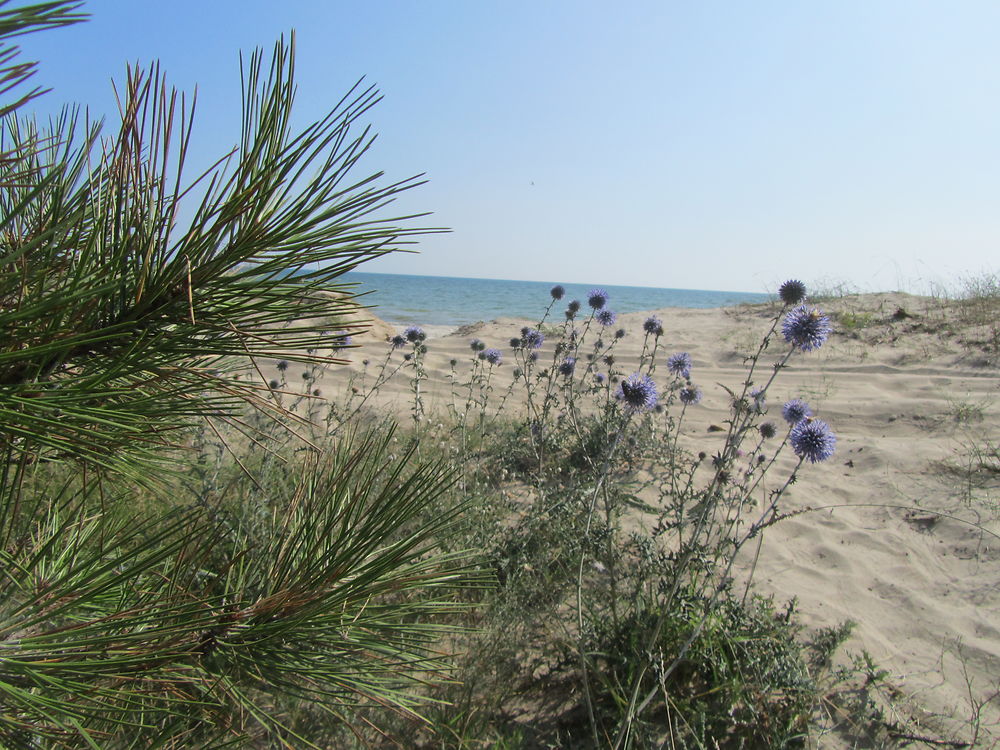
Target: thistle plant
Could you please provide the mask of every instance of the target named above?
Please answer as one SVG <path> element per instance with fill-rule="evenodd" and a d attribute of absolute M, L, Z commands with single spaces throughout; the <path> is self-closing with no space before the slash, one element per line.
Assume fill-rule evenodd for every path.
<path fill-rule="evenodd" d="M 748 361 L 743 384 L 722 392 L 731 405 L 728 431 L 712 455 L 687 451 L 686 418 L 709 395 L 697 381 L 697 364 L 688 352 L 670 353 L 662 322 L 653 316 L 643 323 L 643 347 L 634 370 L 617 361 L 613 346 L 622 338 L 597 317 L 607 311 L 608 293 L 598 289 L 587 295 L 592 314 L 581 325 L 571 307 L 561 327 L 524 328 L 510 340 L 517 369 L 509 392 L 521 391 L 522 414 L 508 411 L 512 431 L 504 444 L 477 450 L 475 472 L 467 461 L 462 491 L 472 492 L 484 453 L 501 464 L 497 476 L 514 477 L 530 489 L 531 505 L 518 508 L 516 523 L 504 527 L 488 542 L 494 550 L 506 599 L 533 577 L 524 569 L 547 571 L 533 602 L 551 602 L 551 610 L 527 609 L 525 617 L 555 617 L 562 631 L 560 661 L 548 666 L 563 679 L 573 677 L 587 729 L 574 740 L 618 747 L 640 746 L 659 731 L 650 715 L 676 671 L 722 613 L 755 606 L 749 596 L 752 568 L 742 600 L 731 596 L 732 569 L 742 548 L 760 542 L 767 528 L 784 517 L 780 501 L 803 464 L 828 460 L 836 446 L 832 431 L 797 400 L 783 410 L 788 426 L 780 442 L 775 422 L 768 420 L 769 397 L 778 375 L 792 360 L 821 346 L 831 330 L 822 312 L 800 305 L 803 296 L 793 293 Z M 779 456 L 790 451 L 797 462 L 775 483 L 764 478 L 777 470 Z M 795 701 L 788 732 L 800 733 L 806 704 Z M 784 339 L 785 347 L 768 368 L 763 358 Z M 796 695 L 808 701 L 807 677 L 801 673 Z M 748 719 L 745 735 L 763 743 Z M 536 549 L 535 557 L 519 557 L 523 549 Z"/>

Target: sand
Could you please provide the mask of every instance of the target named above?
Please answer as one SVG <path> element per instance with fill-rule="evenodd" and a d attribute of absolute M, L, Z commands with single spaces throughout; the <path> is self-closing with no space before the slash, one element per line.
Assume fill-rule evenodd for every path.
<path fill-rule="evenodd" d="M 842 315 L 833 336 L 820 350 L 794 357 L 770 391 L 769 417 L 780 422 L 780 403 L 791 397 L 804 397 L 837 434 L 837 451 L 829 462 L 806 467 L 784 501 L 785 509 L 827 507 L 785 520 L 767 531 L 754 580 L 758 590 L 782 601 L 796 597 L 801 619 L 812 629 L 853 619 L 858 625 L 845 650 L 848 655 L 867 651 L 898 689 L 894 709 L 925 727 L 929 736 L 967 735 L 972 706 L 1000 688 L 1000 542 L 1000 474 L 967 471 L 974 447 L 1000 446 L 1000 382 L 995 319 L 964 320 L 953 307 L 932 299 L 884 294 L 841 298 L 819 306 Z M 694 361 L 693 380 L 704 389 L 704 402 L 688 414 L 684 437 L 711 450 L 721 439 L 707 429 L 727 418 L 729 399 L 719 383 L 735 387 L 743 380 L 745 355 L 767 325 L 768 310 L 750 307 L 706 310 L 666 309 L 655 312 L 663 321 L 667 351 L 689 351 Z M 503 350 L 508 360 L 497 373 L 496 390 L 509 383 L 512 364 L 508 342 L 528 320 L 510 318 L 461 328 L 428 330 L 426 405 L 431 413 L 449 403 L 448 360 L 469 358 L 468 341 L 474 337 Z M 334 398 L 366 369 L 370 372 L 385 358 L 385 326 L 346 353 L 350 364 L 327 373 L 317 387 Z M 616 352 L 621 363 L 636 358 L 642 342 L 641 325 L 648 313 L 621 314 L 617 325 L 630 332 Z M 382 390 L 380 402 L 402 416 L 409 412 L 408 382 L 400 377 Z M 999 736 L 1000 707 L 996 701 L 982 709 L 983 730 Z"/>

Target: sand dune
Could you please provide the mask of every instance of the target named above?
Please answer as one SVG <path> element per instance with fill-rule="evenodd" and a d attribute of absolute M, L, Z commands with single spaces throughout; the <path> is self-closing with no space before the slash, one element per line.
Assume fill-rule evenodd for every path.
<path fill-rule="evenodd" d="M 900 705 L 931 728 L 969 715 L 970 690 L 962 669 L 967 669 L 973 699 L 997 689 L 1000 676 L 1000 492 L 997 474 L 972 475 L 967 471 L 975 449 L 1000 445 L 1000 375 L 988 320 L 974 324 L 935 300 L 896 294 L 844 298 L 820 306 L 841 316 L 836 332 L 821 350 L 794 357 L 770 390 L 769 417 L 779 421 L 782 400 L 804 397 L 838 435 L 837 451 L 831 461 L 804 469 L 786 497 L 785 508 L 825 507 L 785 520 L 766 532 L 755 579 L 758 589 L 785 600 L 796 596 L 802 618 L 810 627 L 829 626 L 850 618 L 859 624 L 846 650 L 856 654 L 865 648 L 902 691 Z M 735 386 L 743 379 L 745 353 L 758 341 L 768 323 L 768 311 L 759 307 L 704 310 L 660 309 L 667 352 L 689 351 L 695 363 L 691 378 L 704 389 L 704 404 L 689 413 L 684 438 L 711 451 L 722 439 L 707 427 L 724 422 L 730 401 L 718 383 Z M 531 321 L 511 318 L 468 326 L 459 331 L 433 330 L 428 339 L 428 407 L 445 408 L 451 396 L 445 380 L 451 358 L 468 359 L 468 340 L 474 337 L 503 350 L 508 358 L 495 377 L 498 392 L 510 381 L 512 368 L 507 341 Z M 352 364 L 328 373 L 320 385 L 326 396 L 336 397 L 349 381 L 385 358 L 385 344 L 370 340 L 347 353 Z M 617 324 L 629 332 L 616 353 L 623 365 L 638 356 L 646 312 L 621 315 Z M 385 386 L 380 402 L 402 415 L 409 410 L 409 390 L 404 378 Z M 999 720 L 996 703 L 985 710 L 984 720 Z"/>

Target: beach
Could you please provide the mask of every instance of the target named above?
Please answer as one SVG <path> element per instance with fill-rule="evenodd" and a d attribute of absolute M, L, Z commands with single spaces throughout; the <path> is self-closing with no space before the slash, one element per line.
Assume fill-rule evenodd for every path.
<path fill-rule="evenodd" d="M 1000 441 L 1000 370 L 988 319 L 937 299 L 899 294 L 851 295 L 817 304 L 833 318 L 834 333 L 820 349 L 792 357 L 769 390 L 766 418 L 780 422 L 783 401 L 803 398 L 837 435 L 836 451 L 829 461 L 803 467 L 782 500 L 782 509 L 792 515 L 765 531 L 753 579 L 756 590 L 784 602 L 794 599 L 799 617 L 810 628 L 833 627 L 849 619 L 857 624 L 840 657 L 869 655 L 899 691 L 896 709 L 932 732 L 955 731 L 996 687 L 1000 668 L 1000 500 L 995 451 Z M 654 311 L 663 324 L 662 352 L 689 352 L 693 361 L 691 380 L 705 392 L 701 404 L 687 410 L 681 438 L 690 446 L 710 453 L 720 445 L 731 399 L 721 386 L 738 387 L 746 371 L 745 357 L 756 347 L 777 307 L 773 305 L 706 309 L 671 308 Z M 427 420 L 446 413 L 456 397 L 449 376 L 455 359 L 460 370 L 476 355 L 469 349 L 472 338 L 503 351 L 504 362 L 492 372 L 491 386 L 498 397 L 509 387 L 515 365 L 508 341 L 537 318 L 506 318 L 455 328 L 442 326 L 426 329 L 426 378 L 421 385 Z M 350 362 L 325 371 L 315 383 L 323 399 L 340 399 L 372 378 L 389 351 L 386 338 L 401 331 L 378 321 L 370 333 L 354 337 L 355 346 L 338 354 Z M 642 350 L 644 313 L 621 314 L 613 327 L 627 331 L 614 350 L 620 366 L 627 372 Z M 401 372 L 380 388 L 373 404 L 408 420 L 413 399 L 408 378 Z M 786 347 L 779 339 L 761 358 L 763 376 Z M 753 553 L 742 552 L 734 577 L 742 581 L 751 569 Z M 995 702 L 982 708 L 983 725 L 1000 719 Z M 273 363 L 262 364 L 265 377 L 278 377 Z M 506 408 L 517 415 L 516 394 Z M 562 322 L 561 306 L 549 324 Z M 546 344 L 540 359 L 552 358 Z"/>

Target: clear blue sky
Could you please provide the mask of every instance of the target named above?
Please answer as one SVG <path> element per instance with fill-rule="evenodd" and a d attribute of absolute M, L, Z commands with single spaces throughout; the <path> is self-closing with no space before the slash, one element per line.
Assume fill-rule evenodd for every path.
<path fill-rule="evenodd" d="M 55 89 L 34 107 L 44 113 L 67 101 L 84 103 L 97 113 L 114 112 L 110 80 L 121 80 L 126 61 L 159 61 L 179 88 L 199 87 L 196 159 L 222 154 L 238 141 L 240 52 L 271 45 L 281 33 L 297 29 L 300 122 L 318 118 L 362 75 L 379 86 L 385 97 L 371 118 L 380 136 L 367 166 L 396 178 L 426 171 L 431 183 L 407 197 L 400 209 L 434 211 L 430 224 L 452 227 L 454 233 L 424 239 L 419 256 L 391 256 L 363 269 L 386 272 L 772 292 L 784 278 L 851 283 L 864 290 L 907 288 L 915 291 L 1000 267 L 1000 1 L 848 0 L 820 3 L 645 0 L 641 2 L 436 0 L 198 0 L 91 0 L 89 23 L 23 38 L 25 57 L 43 62 L 36 80 Z"/>

